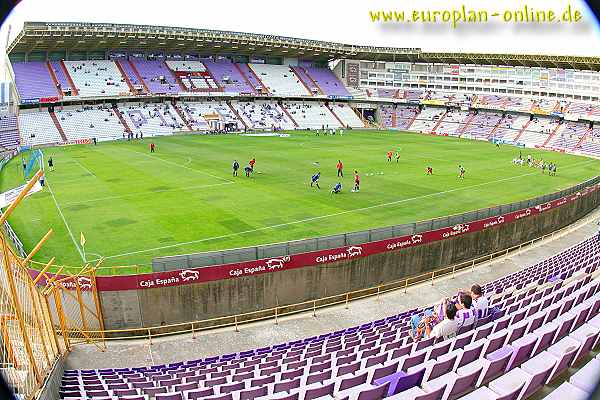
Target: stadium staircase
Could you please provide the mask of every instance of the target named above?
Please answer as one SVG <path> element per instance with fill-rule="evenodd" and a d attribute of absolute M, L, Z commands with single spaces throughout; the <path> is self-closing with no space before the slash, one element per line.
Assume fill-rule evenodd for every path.
<path fill-rule="evenodd" d="M 151 92 L 145 82 L 134 63 L 129 60 L 126 61 L 130 64 L 130 65 L 136 76 L 136 77 L 140 83 L 143 87 L 145 92 L 147 93 L 151 93 Z"/>
<path fill-rule="evenodd" d="M 182 120 L 185 124 L 189 131 L 193 131 L 193 129 L 184 111 L 180 108 L 178 104 L 176 104 L 173 106 L 176 111 Z"/>
<path fill-rule="evenodd" d="M 283 105 L 279 105 L 279 106 L 287 116 L 293 123 L 296 128 L 300 127 L 299 126 L 297 122 L 296 122 L 292 116 L 288 111 Z"/>
<path fill-rule="evenodd" d="M 518 139 L 520 138 L 527 128 L 531 122 L 531 120 L 529 120 L 520 130 L 516 137 L 513 140 L 513 142 L 517 143 Z"/>
<path fill-rule="evenodd" d="M 188 90 L 184 84 L 181 79 L 175 72 L 176 71 L 171 70 L 171 68 L 163 61 L 162 63 L 171 74 L 183 92 L 187 92 Z M 196 86 L 195 86 L 192 81 L 192 85 L 196 90 Z"/>
<path fill-rule="evenodd" d="M 400 90 L 398 89 L 396 89 L 394 94 L 393 98 L 397 98 L 397 99 L 401 98 L 400 95 Z"/>
<path fill-rule="evenodd" d="M 61 89 L 59 89 L 59 83 L 53 68 L 52 67 L 49 61 L 47 61 L 46 64 L 48 70 L 53 82 L 57 92 L 58 96 L 61 98 L 63 97 L 63 93 Z"/>
<path fill-rule="evenodd" d="M 118 108 L 117 106 L 113 106 L 113 110 L 117 116 L 122 125 L 127 133 L 132 133 L 132 132 L 129 126 L 126 121 L 121 112 Z"/>
<path fill-rule="evenodd" d="M 60 65 L 68 81 L 71 88 L 72 93 L 75 97 L 79 95 L 79 91 L 75 85 L 69 72 L 63 60 L 60 60 Z"/>
<path fill-rule="evenodd" d="M 504 119 L 504 117 L 503 117 L 499 119 L 497 123 L 494 127 L 490 133 L 487 137 L 486 139 L 488 140 L 494 138 L 495 133 L 502 123 Z"/>
<path fill-rule="evenodd" d="M 445 111 L 431 130 L 431 133 L 435 133 L 437 129 L 440 125 L 444 119 L 447 114 L 447 110 L 446 113 Z"/>
<path fill-rule="evenodd" d="M 582 145 L 585 141 L 592 133 L 592 128 L 588 128 L 588 129 L 584 135 L 582 135 L 582 136 L 575 146 L 572 149 L 573 151 L 581 147 Z"/>
<path fill-rule="evenodd" d="M 300 83 L 304 86 L 308 93 L 312 96 L 314 95 L 312 91 L 302 77 L 300 73 L 299 71 L 298 73 L 297 67 L 291 67 L 291 69 L 294 74 Z M 323 93 L 318 93 L 321 94 Z"/>
<path fill-rule="evenodd" d="M 135 95 L 136 91 L 127 74 L 124 70 L 120 62 L 120 60 L 115 60 L 115 64 L 120 73 L 121 73 L 122 77 L 128 86 L 131 93 Z"/>
<path fill-rule="evenodd" d="M 412 125 L 417 118 L 420 114 L 420 110 L 418 110 L 418 111 L 410 121 L 407 126 L 405 130 L 409 130 Z"/>
<path fill-rule="evenodd" d="M 233 64 L 236 69 L 240 74 L 243 78 L 245 82 L 251 89 L 253 93 L 254 94 L 258 94 L 257 90 L 256 89 L 252 83 L 251 83 L 246 75 L 240 67 L 238 63 L 233 63 Z"/>
<path fill-rule="evenodd" d="M 304 71 L 305 75 L 310 79 L 312 84 L 317 88 L 320 95 L 325 95 L 325 93 L 322 89 L 309 73 L 304 67 L 298 67 L 300 68 Z"/>
<path fill-rule="evenodd" d="M 391 116 L 391 127 L 394 128 L 397 126 L 397 115 L 395 111 L 394 111 Z"/>
<path fill-rule="evenodd" d="M 467 118 L 467 119 L 460 130 L 460 131 L 458 135 L 460 138 L 462 135 L 471 123 L 474 118 L 475 118 L 476 114 L 474 113 Z"/>
<path fill-rule="evenodd" d="M 562 125 L 562 124 L 559 123 L 552 131 L 548 136 L 548 137 L 542 145 L 541 147 L 546 147 L 547 145 L 555 135 L 556 133 Z"/>
<path fill-rule="evenodd" d="M 267 87 L 262 81 L 258 75 L 252 68 L 249 63 L 248 65 L 247 63 L 248 70 L 251 74 L 252 73 L 256 80 L 260 85 L 262 88 L 263 92 L 269 95 L 271 94 L 268 89 Z"/>
<path fill-rule="evenodd" d="M 246 123 L 242 117 L 240 116 L 238 112 L 233 105 L 232 105 L 230 100 L 227 100 L 226 102 L 228 106 L 231 110 L 238 120 L 240 120 L 245 128 L 246 129 L 250 129 L 250 128 Z"/>
<path fill-rule="evenodd" d="M 66 142 L 69 140 L 68 139 L 56 115 L 53 111 L 49 111 L 49 113 L 60 135 L 64 142 Z"/>
<path fill-rule="evenodd" d="M 340 124 L 343 127 L 347 126 L 346 125 L 339 117 L 334 111 L 329 104 L 325 104 L 327 109 L 328 109 L 331 113 Z"/>

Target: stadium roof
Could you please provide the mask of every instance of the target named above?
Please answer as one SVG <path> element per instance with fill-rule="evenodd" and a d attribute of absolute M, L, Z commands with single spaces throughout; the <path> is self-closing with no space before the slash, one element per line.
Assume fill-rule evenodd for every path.
<path fill-rule="evenodd" d="M 103 51 L 128 49 L 146 51 L 177 52 L 195 52 L 208 55 L 217 54 L 231 54 L 284 57 L 294 57 L 322 61 L 337 59 L 351 59 L 377 61 L 396 61 L 471 64 L 566 68 L 600 70 L 600 57 L 558 56 L 472 53 L 444 53 L 424 52 L 418 48 L 407 48 L 364 46 L 271 35 L 201 29 L 138 25 L 67 22 L 25 22 L 23 29 L 7 48 L 7 54 L 65 50 L 76 51 Z"/>

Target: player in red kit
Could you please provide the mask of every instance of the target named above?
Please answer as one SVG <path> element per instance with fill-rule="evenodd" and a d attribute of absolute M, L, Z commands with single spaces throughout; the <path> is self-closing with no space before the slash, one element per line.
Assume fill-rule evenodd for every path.
<path fill-rule="evenodd" d="M 336 166 L 337 170 L 337 176 L 339 177 L 343 177 L 343 163 L 339 159 L 338 162 Z"/>
<path fill-rule="evenodd" d="M 352 192 L 358 192 L 360 189 L 360 177 L 357 170 L 355 170 L 354 173 L 354 190 L 353 188 Z"/>

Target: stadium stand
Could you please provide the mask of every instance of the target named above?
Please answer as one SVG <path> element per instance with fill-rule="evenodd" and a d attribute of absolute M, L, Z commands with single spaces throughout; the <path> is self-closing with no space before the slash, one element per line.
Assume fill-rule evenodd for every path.
<path fill-rule="evenodd" d="M 234 112 L 225 101 L 220 102 L 199 102 L 183 103 L 181 106 L 188 118 L 194 130 L 210 130 L 211 128 L 210 121 L 216 122 L 220 122 L 224 124 L 234 124 L 236 130 L 241 130 L 243 124 L 237 117 Z"/>
<path fill-rule="evenodd" d="M 209 59 L 203 60 L 205 66 L 212 75 L 219 86 L 223 87 L 225 92 L 236 94 L 254 94 L 255 91 L 245 76 L 243 76 L 239 68 L 237 68 L 235 64 L 225 58 L 218 58 L 215 60 Z"/>
<path fill-rule="evenodd" d="M 18 128 L 17 121 L 17 117 L 13 114 L 8 113 L 4 115 L 0 114 L 0 148 L 4 150 L 8 150 L 15 149 L 20 143 L 19 133 Z"/>
<path fill-rule="evenodd" d="M 356 113 L 349 105 L 343 103 L 331 104 L 330 107 L 335 114 L 342 122 L 344 126 L 348 126 L 352 128 L 361 128 L 365 127 L 363 122 Z"/>
<path fill-rule="evenodd" d="M 67 71 L 79 93 L 80 96 L 85 97 L 112 96 L 123 95 L 129 94 L 129 89 L 124 78 L 113 61 L 102 60 L 80 62 L 72 61 L 64 61 Z"/>
<path fill-rule="evenodd" d="M 174 132 L 184 130 L 185 125 L 175 110 L 170 105 L 158 103 L 158 104 L 127 103 L 119 107 L 119 110 L 124 117 L 128 125 L 135 134 L 142 134 L 147 137 L 152 136 L 172 135 Z"/>
<path fill-rule="evenodd" d="M 327 128 L 338 128 L 342 126 L 340 122 L 324 104 L 319 102 L 295 102 L 288 101 L 283 102 L 283 106 L 300 128 L 316 129 Z"/>
<path fill-rule="evenodd" d="M 307 88 L 303 85 L 297 75 L 293 72 L 289 66 L 264 64 L 249 64 L 249 66 L 254 72 L 265 86 L 269 93 L 276 96 L 307 96 L 311 95 Z"/>
<path fill-rule="evenodd" d="M 47 110 L 38 111 L 36 110 L 21 110 L 18 117 L 21 138 L 23 144 L 32 146 L 33 145 L 39 145 L 55 143 L 61 143 L 63 140 L 52 119 Z"/>
<path fill-rule="evenodd" d="M 247 127 L 251 129 L 294 129 L 295 125 L 291 118 L 288 116 L 278 104 L 271 102 L 258 100 L 251 102 L 233 102 L 232 105 L 241 117 Z"/>
<path fill-rule="evenodd" d="M 130 61 L 134 71 L 137 71 L 146 87 L 154 94 L 175 94 L 180 92 L 180 88 L 176 81 L 174 76 L 167 66 L 164 61 L 158 60 L 142 60 L 134 59 Z"/>
<path fill-rule="evenodd" d="M 84 139 L 91 139 L 95 138 L 99 141 L 122 139 L 125 133 L 125 129 L 112 108 L 103 106 L 86 106 L 82 107 L 66 107 L 55 112 L 66 135 L 69 140 Z"/>
<path fill-rule="evenodd" d="M 424 308 L 415 309 L 362 325 L 299 340 L 247 351 L 169 364 L 87 370 L 66 370 L 61 381 L 61 398 L 103 396 L 136 396 L 141 399 L 150 396 L 156 399 L 314 399 L 321 398 L 378 399 L 385 397 L 396 400 L 421 399 L 472 399 L 509 397 L 526 399 L 545 385 L 554 382 L 570 367 L 578 364 L 599 344 L 600 324 L 600 283 L 595 272 L 599 266 L 600 243 L 594 236 L 556 255 L 484 285 L 482 291 L 489 302 L 472 325 L 462 327 L 455 337 L 424 338 L 416 342 L 409 336 L 411 316 L 424 313 Z M 569 384 L 588 392 L 593 386 L 585 378 L 596 365 L 591 363 L 572 376 Z M 557 393 L 565 393 L 562 385 Z"/>
<path fill-rule="evenodd" d="M 351 96 L 347 89 L 339 80 L 331 70 L 327 68 L 307 67 L 299 67 L 299 69 L 304 70 L 309 77 L 318 87 L 324 95 L 333 96 L 340 96 L 342 97 Z"/>
<path fill-rule="evenodd" d="M 12 64 L 15 76 L 15 83 L 20 96 L 22 100 L 27 99 L 36 99 L 57 96 L 58 91 L 49 73 L 48 68 L 45 62 L 16 62 Z"/>
<path fill-rule="evenodd" d="M 56 61 L 48 62 L 49 66 L 49 70 L 51 71 L 51 76 L 53 75 L 56 82 L 57 86 L 62 93 L 66 93 L 71 92 L 73 95 L 75 91 L 73 89 L 71 83 L 67 77 L 66 73 L 66 69 L 63 62 Z"/>

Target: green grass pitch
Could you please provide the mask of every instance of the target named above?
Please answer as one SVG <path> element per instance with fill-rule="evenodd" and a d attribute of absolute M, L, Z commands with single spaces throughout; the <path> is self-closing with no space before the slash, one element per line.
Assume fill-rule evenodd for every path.
<path fill-rule="evenodd" d="M 152 257 L 257 245 L 379 227 L 439 217 L 529 198 L 565 188 L 599 174 L 600 160 L 529 149 L 522 149 L 523 157 L 529 154 L 558 164 L 558 176 L 551 177 L 537 169 L 512 165 L 511 160 L 519 154 L 519 148 L 463 139 L 423 135 L 392 131 L 349 131 L 342 135 L 316 137 L 312 132 L 292 132 L 290 137 L 204 136 L 198 135 L 165 137 L 133 142 L 115 142 L 44 149 L 45 158 L 53 157 L 56 169 L 47 173 L 47 189 L 24 200 L 9 220 L 27 249 L 31 249 L 50 227 L 55 233 L 35 258 L 42 263 L 56 255 L 58 264 L 79 266 L 83 263 L 79 242 L 80 232 L 85 233 L 87 262 L 105 256 L 105 266 L 139 265 L 137 270 L 148 272 Z M 17 156 L 2 171 L 1 189 L 6 190 L 22 183 L 21 159 Z M 232 178 L 231 165 L 236 158 L 243 168 L 253 156 L 257 160 L 254 176 Z M 343 193 L 333 196 L 329 191 L 336 182 L 336 164 L 339 158 L 344 164 Z M 351 193 L 354 168 L 362 175 L 360 193 Z M 400 161 L 386 162 L 386 151 L 400 148 Z M 320 189 L 310 187 L 310 176 L 317 171 L 321 171 Z M 461 180 L 457 177 L 459 163 L 466 168 L 466 178 Z M 149 154 L 150 140 L 156 143 L 157 153 Z M 425 176 L 426 165 L 433 166 L 434 176 Z M 132 273 L 134 268 L 121 268 L 116 273 Z M 116 269 L 103 269 L 100 273 L 111 274 Z"/>

